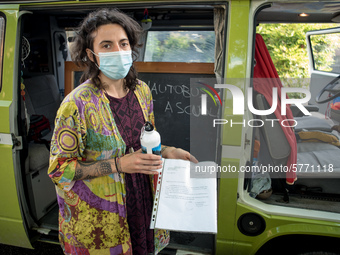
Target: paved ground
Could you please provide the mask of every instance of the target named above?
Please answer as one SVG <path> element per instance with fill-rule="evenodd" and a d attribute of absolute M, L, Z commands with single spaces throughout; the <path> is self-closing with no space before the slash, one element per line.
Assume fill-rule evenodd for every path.
<path fill-rule="evenodd" d="M 207 234 L 198 234 L 179 232 L 172 232 L 171 237 L 171 241 L 169 247 L 163 250 L 160 254 L 163 255 L 210 255 L 211 253 L 207 248 L 212 241 L 212 236 Z M 41 242 L 35 242 L 34 245 L 35 249 L 34 250 L 0 244 L 0 255 L 64 255 L 60 246 L 56 244 L 45 243 Z M 190 252 L 184 250 L 189 248 L 190 244 L 194 244 L 195 248 L 191 247 Z M 316 255 L 321 255 L 320 253 Z"/>
<path fill-rule="evenodd" d="M 38 242 L 36 246 L 36 249 L 33 250 L 16 247 L 12 246 L 2 245 L 0 243 L 0 255 L 64 255 L 59 245 L 50 244 L 46 243 L 42 243 Z M 159 254 L 164 255 L 206 255 L 206 252 L 205 254 L 201 253 L 191 252 L 182 251 L 170 249 L 165 249 Z"/>
<path fill-rule="evenodd" d="M 9 246 L 0 244 L 0 255 L 62 255 L 64 254 L 62 250 L 59 245 L 52 244 L 39 242 L 36 242 L 34 250 L 21 248 L 19 247 Z"/>

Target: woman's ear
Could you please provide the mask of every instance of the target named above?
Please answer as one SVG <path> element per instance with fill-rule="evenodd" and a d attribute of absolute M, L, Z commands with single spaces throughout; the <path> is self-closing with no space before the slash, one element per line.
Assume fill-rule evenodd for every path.
<path fill-rule="evenodd" d="M 88 48 L 86 50 L 87 56 L 92 62 L 96 62 L 94 60 L 94 55 L 92 51 Z"/>

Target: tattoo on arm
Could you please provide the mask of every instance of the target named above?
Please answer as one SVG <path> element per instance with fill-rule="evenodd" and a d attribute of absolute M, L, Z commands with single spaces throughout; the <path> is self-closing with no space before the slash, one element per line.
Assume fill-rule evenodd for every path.
<path fill-rule="evenodd" d="M 92 179 L 100 176 L 104 176 L 110 174 L 114 172 L 115 168 L 109 160 L 101 160 L 103 161 L 88 162 L 78 161 L 78 163 L 75 170 L 75 174 L 73 180 L 77 180 Z M 113 164 L 114 166 L 114 162 L 113 160 Z"/>

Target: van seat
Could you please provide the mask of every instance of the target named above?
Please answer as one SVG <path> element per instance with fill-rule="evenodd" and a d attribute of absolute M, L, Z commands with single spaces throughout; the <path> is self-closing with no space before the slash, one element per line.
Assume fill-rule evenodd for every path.
<path fill-rule="evenodd" d="M 301 178 L 340 178 L 340 159 L 339 155 L 340 151 L 338 147 L 327 143 L 315 142 L 307 142 L 305 143 L 298 143 L 297 146 L 298 151 L 297 158 L 297 172 L 298 181 L 300 177 Z"/>
<path fill-rule="evenodd" d="M 325 115 L 324 115 L 320 113 L 312 113 L 312 115 L 311 116 L 297 117 L 294 118 L 297 124 L 294 129 L 296 133 L 305 130 L 316 130 L 328 132 L 332 132 L 332 128 L 335 124 L 332 120 L 328 119 L 325 119 Z"/>
<path fill-rule="evenodd" d="M 50 141 L 52 137 L 54 126 L 54 122 L 56 115 L 58 109 L 61 101 L 58 86 L 55 77 L 52 75 L 43 75 L 24 79 L 24 82 L 26 90 L 26 105 L 29 115 L 37 114 L 38 115 L 44 115 L 49 121 L 51 127 L 51 131 L 42 138 L 46 140 Z M 44 144 L 37 144 L 32 141 L 29 145 L 29 169 L 26 169 L 26 171 L 33 171 L 43 169 L 45 169 L 49 162 L 49 151 Z"/>
<path fill-rule="evenodd" d="M 47 174 L 49 162 L 49 148 L 44 144 L 35 143 L 33 141 L 28 144 L 28 155 L 25 167 L 25 172 L 28 190 L 29 202 L 33 217 L 37 220 L 41 219 L 49 211 L 56 205 L 56 199 L 55 186 Z M 60 104 L 60 95 L 57 83 L 55 77 L 52 75 L 44 75 L 25 79 L 24 80 L 26 91 L 26 105 L 29 115 L 35 114 L 39 115 L 43 115 L 50 121 L 51 131 L 42 138 L 50 142 L 53 133 L 55 116 Z"/>
<path fill-rule="evenodd" d="M 40 115 L 44 115 L 49 121 L 51 128 L 52 132 L 45 137 L 44 138 L 50 142 L 53 131 L 56 113 L 60 105 L 61 101 L 59 90 L 56 80 L 55 75 L 45 75 L 41 76 L 37 76 L 23 80 L 26 88 L 26 102 L 28 113 L 31 115 L 36 114 Z"/>

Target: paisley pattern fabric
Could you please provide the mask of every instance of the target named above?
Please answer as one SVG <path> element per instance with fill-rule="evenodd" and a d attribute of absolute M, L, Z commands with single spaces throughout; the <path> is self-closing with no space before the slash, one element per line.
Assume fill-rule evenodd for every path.
<path fill-rule="evenodd" d="M 126 146 L 115 122 L 109 105 L 109 101 L 101 90 L 88 80 L 70 93 L 64 100 L 58 111 L 55 123 L 55 128 L 51 143 L 50 162 L 48 173 L 52 181 L 56 184 L 56 188 L 59 207 L 59 239 L 65 254 L 132 254 L 131 241 L 126 210 L 126 190 L 123 173 L 121 181 L 117 173 L 92 179 L 80 181 L 73 181 L 78 160 L 91 162 L 111 158 L 118 156 L 123 156 L 126 150 Z M 145 83 L 139 82 L 134 92 L 143 111 L 144 119 L 154 123 L 153 106 L 151 92 Z M 154 230 L 155 252 L 156 254 L 169 243 L 169 233 L 164 230 Z M 154 183 L 154 178 L 150 175 L 151 179 Z"/>

